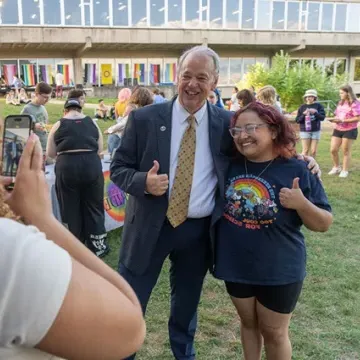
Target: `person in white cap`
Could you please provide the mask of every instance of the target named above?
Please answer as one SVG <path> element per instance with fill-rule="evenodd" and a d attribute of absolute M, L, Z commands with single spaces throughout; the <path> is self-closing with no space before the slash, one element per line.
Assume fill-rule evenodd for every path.
<path fill-rule="evenodd" d="M 325 118 L 326 116 L 324 108 L 321 104 L 317 102 L 318 95 L 316 90 L 310 89 L 305 92 L 304 96 L 305 104 L 301 105 L 299 109 L 296 117 L 296 121 L 300 126 L 300 136 L 302 143 L 302 155 L 311 155 L 312 157 L 316 157 L 318 143 L 320 139 L 321 129 L 321 123 Z"/>

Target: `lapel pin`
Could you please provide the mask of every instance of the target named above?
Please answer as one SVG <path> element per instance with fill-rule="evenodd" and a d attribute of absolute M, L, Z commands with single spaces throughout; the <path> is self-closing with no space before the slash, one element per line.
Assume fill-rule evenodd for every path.
<path fill-rule="evenodd" d="M 165 126 L 161 126 L 160 129 L 163 133 L 166 129 L 166 127 Z"/>

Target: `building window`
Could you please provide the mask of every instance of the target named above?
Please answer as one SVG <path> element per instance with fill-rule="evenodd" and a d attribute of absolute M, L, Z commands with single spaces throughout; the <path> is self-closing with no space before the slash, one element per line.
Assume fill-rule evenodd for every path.
<path fill-rule="evenodd" d="M 199 2 L 196 0 L 186 0 L 186 15 L 185 13 L 186 21 L 186 27 L 197 27 L 199 24 Z"/>
<path fill-rule="evenodd" d="M 355 66 L 354 77 L 354 81 L 360 81 L 360 58 L 356 59 L 355 60 Z"/>
<path fill-rule="evenodd" d="M 145 0 L 132 0 L 132 26 L 146 27 L 147 23 L 147 1 Z"/>
<path fill-rule="evenodd" d="M 17 1 L 11 0 L 9 1 L 5 1 L 0 8 L 0 24 L 18 24 L 19 22 L 18 8 L 18 4 Z"/>
<path fill-rule="evenodd" d="M 307 26 L 306 27 L 307 21 L 308 7 L 308 3 L 304 1 L 302 2 L 301 3 L 301 26 L 301 30 L 306 30 Z"/>
<path fill-rule="evenodd" d="M 325 58 L 324 61 L 324 65 L 325 75 L 327 76 L 331 76 L 335 75 L 335 59 L 331 58 Z"/>
<path fill-rule="evenodd" d="M 222 28 L 223 24 L 223 0 L 211 0 L 209 1 L 210 5 L 210 20 L 209 18 L 210 24 L 210 28 Z"/>
<path fill-rule="evenodd" d="M 168 0 L 168 26 L 171 27 L 181 27 L 182 25 L 182 0 Z"/>
<path fill-rule="evenodd" d="M 235 59 L 230 59 L 230 82 L 231 84 L 235 84 L 241 81 L 242 75 L 242 71 L 243 59 L 239 58 L 238 59 L 234 58 Z"/>
<path fill-rule="evenodd" d="M 43 0 L 44 8 L 44 23 L 47 25 L 60 25 L 61 23 L 61 13 L 60 0 Z"/>
<path fill-rule="evenodd" d="M 246 78 L 246 74 L 250 71 L 251 67 L 256 64 L 256 59 L 254 58 L 245 58 L 243 59 L 244 69 L 244 78 Z"/>
<path fill-rule="evenodd" d="M 347 31 L 352 32 L 359 32 L 360 30 L 360 20 L 359 22 L 360 16 L 360 4 L 352 3 L 348 5 L 348 12 L 347 27 Z"/>
<path fill-rule="evenodd" d="M 274 1 L 273 5 L 272 24 L 272 28 L 274 29 L 283 30 L 285 27 L 285 4 L 284 2 Z"/>
<path fill-rule="evenodd" d="M 164 0 L 151 0 L 150 4 L 150 22 L 151 26 L 155 26 L 157 27 L 164 26 L 165 24 L 165 7 Z"/>
<path fill-rule="evenodd" d="M 337 59 L 336 64 L 336 74 L 338 75 L 342 75 L 346 72 L 347 66 L 347 64 L 346 59 Z"/>
<path fill-rule="evenodd" d="M 308 19 L 307 24 L 307 30 L 319 31 L 319 19 L 320 3 L 312 3 L 312 2 L 308 4 L 308 10 L 307 15 Z"/>
<path fill-rule="evenodd" d="M 72 26 L 70 25 L 78 26 L 82 25 L 81 16 L 81 1 L 79 0 L 64 0 L 65 14 L 65 25 L 67 25 Z"/>
<path fill-rule="evenodd" d="M 254 28 L 255 20 L 254 21 L 255 15 L 255 0 L 248 0 L 242 2 L 242 26 L 240 26 L 244 29 L 252 29 Z"/>
<path fill-rule="evenodd" d="M 91 26 L 92 24 L 91 19 L 91 15 L 90 4 L 85 4 L 83 5 L 84 7 L 84 25 L 87 26 Z"/>
<path fill-rule="evenodd" d="M 226 28 L 238 28 L 239 26 L 239 16 L 240 12 L 239 7 L 239 1 L 237 0 L 227 0 L 226 9 Z"/>
<path fill-rule="evenodd" d="M 93 9 L 94 25 L 97 26 L 109 26 L 110 17 L 109 12 L 109 0 L 94 0 L 93 3 Z"/>
<path fill-rule="evenodd" d="M 220 58 L 220 63 L 219 80 L 219 84 L 224 85 L 228 84 L 229 80 L 229 59 L 227 58 Z"/>
<path fill-rule="evenodd" d="M 313 59 L 313 67 L 315 68 L 319 68 L 323 70 L 324 68 L 324 58 L 315 58 L 317 59 Z"/>
<path fill-rule="evenodd" d="M 327 3 L 323 3 L 322 6 L 322 15 L 321 30 L 326 31 L 330 31 L 332 30 L 333 16 L 334 7 L 333 4 Z"/>
<path fill-rule="evenodd" d="M 300 7 L 300 3 L 296 2 L 288 2 L 287 22 L 287 29 L 290 30 L 298 30 L 299 28 L 299 17 Z"/>
<path fill-rule="evenodd" d="M 123 0 L 119 2 L 118 0 L 112 0 L 113 2 L 113 25 L 116 26 L 129 26 L 128 21 L 128 0 Z"/>
<path fill-rule="evenodd" d="M 271 16 L 270 12 L 271 6 L 271 1 L 269 0 L 258 0 L 257 17 L 257 22 L 256 29 L 261 30 L 266 30 L 270 29 L 270 22 Z"/>
<path fill-rule="evenodd" d="M 24 24 L 34 24 L 39 25 L 40 23 L 40 6 L 38 0 L 37 2 L 25 0 L 22 0 L 23 25 Z"/>
<path fill-rule="evenodd" d="M 335 27 L 335 31 L 345 31 L 346 27 L 346 18 L 347 8 L 347 4 L 336 4 L 336 10 Z"/>

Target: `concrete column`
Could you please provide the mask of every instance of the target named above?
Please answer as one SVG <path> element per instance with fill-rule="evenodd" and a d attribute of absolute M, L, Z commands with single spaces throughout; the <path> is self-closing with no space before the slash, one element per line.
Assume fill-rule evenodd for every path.
<path fill-rule="evenodd" d="M 77 57 L 73 59 L 74 67 L 74 80 L 75 84 L 83 84 L 83 76 L 82 59 L 79 57 Z"/>

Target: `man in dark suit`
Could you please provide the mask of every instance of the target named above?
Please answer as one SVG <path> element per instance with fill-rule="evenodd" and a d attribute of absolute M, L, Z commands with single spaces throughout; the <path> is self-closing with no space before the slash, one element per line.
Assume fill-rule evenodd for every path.
<path fill-rule="evenodd" d="M 209 235 L 210 217 L 214 208 L 216 196 L 224 197 L 224 172 L 226 165 L 226 157 L 221 153 L 222 146 L 229 147 L 232 141 L 228 130 L 231 113 L 209 104 L 206 99 L 209 93 L 216 88 L 219 74 L 219 59 L 217 54 L 207 47 L 199 46 L 187 51 L 179 60 L 178 75 L 178 97 L 171 102 L 149 106 L 135 111 L 131 113 L 120 145 L 111 164 L 111 180 L 130 195 L 126 211 L 119 265 L 119 272 L 130 284 L 138 296 L 143 308 L 144 313 L 153 288 L 156 283 L 165 259 L 169 256 L 171 263 L 170 277 L 171 289 L 171 312 L 169 322 L 169 332 L 171 348 L 176 359 L 195 359 L 194 340 L 197 323 L 197 310 L 204 278 L 212 262 Z"/>

